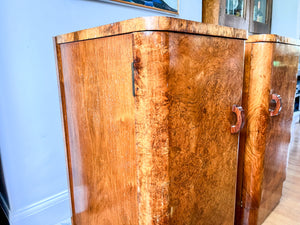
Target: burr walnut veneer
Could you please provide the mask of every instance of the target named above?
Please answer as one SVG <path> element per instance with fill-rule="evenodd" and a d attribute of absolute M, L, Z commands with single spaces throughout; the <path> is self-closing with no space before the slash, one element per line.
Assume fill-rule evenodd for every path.
<path fill-rule="evenodd" d="M 281 196 L 283 183 L 286 177 L 286 165 L 290 136 L 291 124 L 293 116 L 293 107 L 296 84 L 296 79 L 299 57 L 299 48 L 300 42 L 295 40 L 275 35 L 255 35 L 249 37 L 246 43 L 245 58 L 245 72 L 243 94 L 243 104 L 246 114 L 246 123 L 244 128 L 241 133 L 239 165 L 237 192 L 236 224 L 261 224 L 279 202 Z"/>
<path fill-rule="evenodd" d="M 239 129 L 242 124 L 243 110 L 235 105 L 241 105 L 244 64 L 244 41 L 247 35 L 245 31 L 224 27 L 165 17 L 150 17 L 130 20 L 54 37 L 55 42 L 61 99 L 73 216 L 72 220 L 74 225 L 102 225 L 195 224 L 233 224 L 234 220 L 237 164 L 238 135 Z"/>

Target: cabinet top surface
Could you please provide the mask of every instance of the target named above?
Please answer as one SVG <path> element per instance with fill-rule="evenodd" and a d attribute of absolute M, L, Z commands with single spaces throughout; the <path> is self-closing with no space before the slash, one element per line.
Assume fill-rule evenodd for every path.
<path fill-rule="evenodd" d="M 74 32 L 60 35 L 55 37 L 58 44 L 92 39 L 135 32 L 148 31 L 161 31 L 178 32 L 196 34 L 203 35 L 224 37 L 228 38 L 243 39 L 247 39 L 247 31 L 233 28 L 210 24 L 200 23 L 201 22 L 192 21 L 169 17 L 157 16 L 152 17 L 142 17 L 123 21 L 92 28 Z"/>
<path fill-rule="evenodd" d="M 281 36 L 274 34 L 262 34 L 260 35 L 250 35 L 248 38 L 247 43 L 264 42 L 285 43 L 284 44 L 296 45 L 300 46 L 300 40 L 294 39 L 287 37 Z"/>

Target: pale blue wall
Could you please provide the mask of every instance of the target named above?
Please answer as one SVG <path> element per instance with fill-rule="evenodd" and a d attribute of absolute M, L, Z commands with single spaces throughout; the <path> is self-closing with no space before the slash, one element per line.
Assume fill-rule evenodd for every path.
<path fill-rule="evenodd" d="M 95 1 L 77 0 L 52 0 L 48 1 L 34 0 L 2 0 L 0 6 L 0 61 L 1 65 L 0 80 L 0 144 L 5 176 L 11 208 L 11 217 L 12 225 L 52 225 L 70 216 L 66 171 L 64 148 L 61 123 L 52 36 L 81 29 L 88 28 L 140 16 L 165 15 L 157 12 Z M 202 0 L 180 0 L 180 18 L 201 21 Z"/>
<path fill-rule="evenodd" d="M 0 63 L 1 67 L 0 78 L 0 144 L 4 170 L 10 202 L 13 225 L 52 225 L 70 216 L 69 201 L 67 191 L 67 182 L 64 151 L 54 57 L 53 51 L 52 36 L 73 31 L 141 16 L 164 15 L 160 13 L 146 10 L 94 1 L 78 0 L 52 0 L 48 1 L 34 0 L 2 0 L 0 6 Z M 273 33 L 294 37 L 299 37 L 299 19 L 297 23 L 299 0 L 274 0 L 272 29 Z M 201 21 L 202 0 L 180 0 L 180 18 Z"/>
<path fill-rule="evenodd" d="M 272 22 L 271 33 L 298 39 L 300 38 L 300 0 L 273 0 Z"/>

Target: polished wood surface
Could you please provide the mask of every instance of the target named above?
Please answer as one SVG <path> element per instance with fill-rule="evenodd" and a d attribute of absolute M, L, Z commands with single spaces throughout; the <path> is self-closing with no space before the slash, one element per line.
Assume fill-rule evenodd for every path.
<path fill-rule="evenodd" d="M 266 146 L 264 162 L 264 176 L 262 186 L 262 192 L 261 205 L 259 211 L 258 223 L 261 224 L 278 203 L 281 196 L 283 183 L 286 177 L 286 164 L 291 132 L 291 125 L 293 117 L 294 99 L 297 81 L 296 79 L 296 75 L 298 71 L 299 53 L 299 47 L 277 43 L 273 45 L 273 64 L 271 80 L 271 94 L 275 93 L 281 95 L 282 107 L 281 113 L 278 116 L 270 118 L 268 125 L 266 136 Z"/>
<path fill-rule="evenodd" d="M 266 139 L 265 135 L 266 131 L 266 125 L 269 118 L 269 104 L 270 98 L 269 94 L 270 88 L 270 78 L 272 71 L 272 48 L 271 44 L 261 43 L 255 44 L 247 44 L 245 51 L 245 68 L 243 92 L 243 106 L 246 113 L 246 123 L 244 129 L 242 129 L 240 141 L 239 165 L 237 197 L 237 203 L 236 224 L 256 224 L 253 218 L 257 218 L 261 197 L 261 185 L 263 177 L 263 160 L 264 156 Z"/>
<path fill-rule="evenodd" d="M 293 100 L 295 92 L 296 76 L 299 57 L 299 47 L 280 43 L 263 42 L 251 43 L 246 43 L 245 64 L 245 71 L 243 95 L 243 104 L 246 114 L 246 124 L 241 133 L 239 163 L 237 189 L 237 195 L 236 224 L 261 224 L 269 213 L 271 212 L 278 202 L 281 196 L 282 184 L 285 178 L 286 158 L 290 135 L 291 122 L 293 115 Z M 282 101 L 282 112 L 278 115 L 271 118 L 269 113 L 271 96 L 276 93 L 281 95 Z"/>
<path fill-rule="evenodd" d="M 170 161 L 169 157 L 170 153 L 169 146 L 169 105 L 167 79 L 169 72 L 170 60 L 169 41 L 168 43 L 169 33 L 153 32 L 134 33 L 134 61 L 135 83 L 135 93 L 136 97 L 135 101 L 136 121 L 136 148 L 138 160 L 138 180 L 139 218 L 139 225 L 158 224 L 169 224 L 169 191 L 170 180 L 169 169 Z"/>
<path fill-rule="evenodd" d="M 231 134 L 231 126 L 240 121 L 232 110 L 233 105 L 241 106 L 244 63 L 244 40 L 239 38 L 229 38 L 172 32 L 163 31 L 148 31 L 125 34 L 60 44 L 56 41 L 57 63 L 64 124 L 72 206 L 73 225 L 136 224 L 142 225 L 155 224 L 161 225 L 170 224 L 178 225 L 193 224 L 233 224 L 234 218 L 238 142 L 239 133 Z M 182 23 L 183 27 L 190 23 Z"/>
<path fill-rule="evenodd" d="M 202 0 L 202 22 L 205 23 L 219 25 L 220 1 L 221 0 Z"/>
<path fill-rule="evenodd" d="M 235 191 L 237 158 L 238 134 L 232 135 L 230 131 L 230 124 L 234 124 L 234 115 L 231 111 L 232 105 L 241 103 L 241 92 L 235 91 L 242 88 L 243 64 L 243 40 L 229 40 L 213 37 L 200 37 L 173 33 L 153 32 L 135 33 L 136 105 L 137 150 L 139 157 L 139 176 L 140 224 L 232 224 L 234 217 Z"/>
<path fill-rule="evenodd" d="M 263 225 L 281 225 L 285 224 L 292 225 L 299 225 L 300 223 L 299 217 L 300 213 L 300 188 L 299 190 L 300 182 L 300 125 L 298 122 L 295 127 L 294 141 L 291 143 L 291 147 L 289 153 L 289 157 L 287 169 L 287 174 L 286 179 L 283 185 L 282 197 L 279 204 L 272 213 L 268 216 Z"/>
<path fill-rule="evenodd" d="M 236 182 L 238 134 L 231 134 L 230 130 L 236 119 L 232 109 L 233 104 L 241 105 L 241 97 L 243 70 L 244 44 L 243 40 L 238 40 L 210 37 L 197 38 L 192 35 L 180 35 L 174 34 L 170 38 L 172 48 L 170 52 L 178 57 L 172 59 L 169 81 L 170 95 L 170 114 L 169 118 L 170 134 L 170 202 L 171 224 L 177 225 L 194 224 L 205 224 L 209 225 L 222 224 L 233 224 L 234 218 L 235 192 Z"/>
<path fill-rule="evenodd" d="M 70 159 L 70 146 L 67 117 L 66 113 L 65 96 L 65 91 L 63 81 L 62 61 L 61 54 L 61 50 L 59 44 L 57 44 L 57 38 L 53 36 L 53 42 L 55 58 L 56 68 L 57 80 L 60 103 L 60 107 L 61 119 L 63 136 L 65 144 L 64 146 L 68 178 L 68 186 L 71 197 L 70 198 L 70 202 L 71 206 L 72 214 L 74 214 L 74 203 L 73 192 L 74 194 L 73 185 L 73 177 L 71 169 L 72 167 Z M 73 217 L 71 217 L 72 223 L 73 224 L 74 224 Z"/>
<path fill-rule="evenodd" d="M 270 42 L 286 44 L 293 45 L 300 45 L 300 40 L 295 39 L 283 36 L 281 36 L 274 34 L 263 34 L 259 35 L 250 35 L 246 41 L 246 43 L 264 42 Z"/>
<path fill-rule="evenodd" d="M 70 173 L 73 222 L 74 225 L 85 224 L 93 225 L 100 224 L 138 224 L 137 178 L 134 123 L 134 99 L 132 93 L 131 65 L 132 59 L 132 35 L 125 35 L 88 41 L 58 45 L 61 53 L 61 64 L 60 81 L 65 127 L 67 138 L 67 151 Z"/>
<path fill-rule="evenodd" d="M 241 39 L 247 39 L 247 33 L 245 30 L 241 30 L 233 28 L 220 26 L 211 24 L 206 24 L 198 22 L 180 19 L 176 18 L 168 17 L 156 16 L 158 17 L 145 17 L 137 18 L 115 23 L 88 29 L 70 33 L 57 36 L 57 42 L 58 44 L 70 42 L 77 41 L 92 39 L 103 37 L 123 34 L 142 31 L 156 31 L 154 30 L 181 32 L 185 33 L 198 34 L 227 37 Z"/>

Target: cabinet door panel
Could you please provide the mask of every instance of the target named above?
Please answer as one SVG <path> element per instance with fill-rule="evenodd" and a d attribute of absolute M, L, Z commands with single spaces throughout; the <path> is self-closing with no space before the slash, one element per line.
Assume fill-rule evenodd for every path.
<path fill-rule="evenodd" d="M 169 121 L 170 133 L 170 208 L 172 213 L 171 218 L 172 224 L 233 224 L 235 199 L 237 164 L 238 134 L 230 134 L 230 127 L 234 122 L 234 115 L 231 110 L 233 104 L 241 104 L 242 90 L 244 41 L 204 36 L 182 35 L 172 34 L 170 38 L 170 67 L 168 83 L 169 87 L 170 109 Z"/>
<path fill-rule="evenodd" d="M 138 224 L 137 195 L 136 163 L 134 125 L 134 99 L 132 92 L 131 64 L 132 60 L 132 35 L 120 35 L 118 36 L 70 43 L 60 45 L 62 64 L 62 70 L 60 74 L 60 82 L 65 129 L 72 205 L 73 224 L 87 225 L 128 224 Z"/>
<path fill-rule="evenodd" d="M 282 185 L 286 176 L 286 169 L 287 157 L 290 139 L 291 125 L 293 117 L 293 106 L 297 80 L 296 79 L 297 69 L 299 58 L 299 47 L 291 45 L 279 44 L 274 44 L 273 51 L 273 65 L 271 77 L 271 87 L 270 94 L 277 94 L 281 96 L 282 100 L 282 111 L 278 116 L 270 117 L 266 135 L 266 145 L 264 165 L 264 174 L 262 186 L 262 194 L 261 205 L 259 213 L 259 223 L 261 223 L 265 218 L 278 203 L 280 199 L 282 190 Z"/>
<path fill-rule="evenodd" d="M 235 122 L 235 117 L 232 111 L 232 104 L 241 104 L 244 54 L 244 41 L 240 40 L 196 35 L 160 32 L 146 32 L 135 34 L 134 43 L 136 106 L 136 133 L 139 170 L 140 210 L 140 224 L 146 224 L 164 221 L 169 224 L 233 224 L 234 216 L 237 166 L 238 134 L 231 134 L 230 129 Z M 147 214 L 147 209 L 152 215 Z M 144 176 L 148 174 L 153 176 Z"/>

